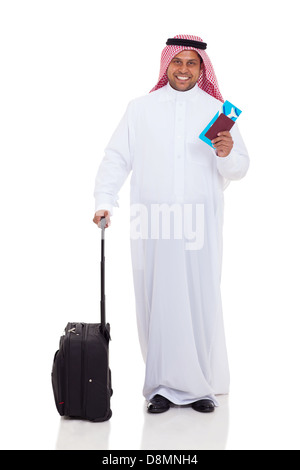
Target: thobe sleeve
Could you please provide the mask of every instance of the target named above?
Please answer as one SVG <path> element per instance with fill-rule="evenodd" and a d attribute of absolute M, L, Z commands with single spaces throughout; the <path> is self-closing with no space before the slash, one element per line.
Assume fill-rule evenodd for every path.
<path fill-rule="evenodd" d="M 95 211 L 102 210 L 108 210 L 113 215 L 113 207 L 118 207 L 118 193 L 124 183 L 132 168 L 132 134 L 130 122 L 130 103 L 125 114 L 105 150 L 104 156 L 100 165 L 96 176 L 94 196 L 95 198 Z"/>
<path fill-rule="evenodd" d="M 233 149 L 227 157 L 217 157 L 217 167 L 220 174 L 227 180 L 238 180 L 244 177 L 248 171 L 249 165 L 249 158 L 248 153 L 238 128 L 236 124 L 232 129 L 231 133 L 234 143 Z"/>

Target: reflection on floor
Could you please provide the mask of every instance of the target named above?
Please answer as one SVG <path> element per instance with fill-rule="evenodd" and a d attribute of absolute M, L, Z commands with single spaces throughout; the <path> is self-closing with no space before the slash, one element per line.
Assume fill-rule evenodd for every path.
<path fill-rule="evenodd" d="M 145 411 L 144 418 L 144 425 L 140 449 L 155 449 L 160 450 L 164 449 L 171 450 L 186 450 L 190 449 L 205 450 L 224 450 L 226 447 L 229 425 L 229 410 L 227 397 L 219 397 L 220 405 L 213 414 L 202 414 L 195 411 L 190 407 L 174 407 L 169 412 L 156 416 L 150 414 Z"/>
<path fill-rule="evenodd" d="M 195 411 L 190 407 L 172 407 L 168 412 L 158 415 L 147 414 L 145 403 L 142 411 L 138 408 L 136 414 L 140 413 L 141 428 L 139 440 L 140 444 L 128 441 L 128 435 L 133 421 L 127 423 L 118 419 L 116 414 L 109 422 L 101 423 L 92 423 L 64 418 L 61 419 L 56 448 L 58 450 L 116 450 L 123 448 L 114 435 L 115 431 L 121 434 L 120 427 L 124 427 L 123 434 L 126 433 L 127 450 L 137 449 L 150 450 L 225 450 L 229 431 L 229 411 L 228 396 L 218 397 L 220 405 L 213 414 L 202 414 Z M 131 434 L 136 435 L 137 429 Z"/>

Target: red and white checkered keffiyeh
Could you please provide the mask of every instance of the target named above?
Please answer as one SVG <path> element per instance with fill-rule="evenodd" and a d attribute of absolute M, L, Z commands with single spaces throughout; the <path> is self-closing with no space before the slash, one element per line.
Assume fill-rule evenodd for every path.
<path fill-rule="evenodd" d="M 185 50 L 195 50 L 201 57 L 204 63 L 204 67 L 202 72 L 198 81 L 198 86 L 203 90 L 215 98 L 223 102 L 225 102 L 219 90 L 217 79 L 211 62 L 205 50 L 197 49 L 193 47 L 180 46 L 176 45 L 165 46 L 162 52 L 161 59 L 161 63 L 158 83 L 156 85 L 150 92 L 150 93 L 164 86 L 168 83 L 167 72 L 169 66 L 172 59 L 181 52 Z M 193 35 L 178 35 L 173 38 L 180 39 L 188 39 L 203 42 L 201 38 Z"/>

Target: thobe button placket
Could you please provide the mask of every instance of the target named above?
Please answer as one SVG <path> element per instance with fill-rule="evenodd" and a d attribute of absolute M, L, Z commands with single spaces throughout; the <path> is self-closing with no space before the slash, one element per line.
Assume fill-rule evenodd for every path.
<path fill-rule="evenodd" d="M 174 153 L 176 157 L 174 164 L 174 189 L 175 197 L 178 202 L 183 202 L 184 196 L 184 167 L 185 145 L 184 134 L 185 136 L 185 125 L 186 103 L 181 101 L 176 101 L 175 110 L 175 144 Z"/>

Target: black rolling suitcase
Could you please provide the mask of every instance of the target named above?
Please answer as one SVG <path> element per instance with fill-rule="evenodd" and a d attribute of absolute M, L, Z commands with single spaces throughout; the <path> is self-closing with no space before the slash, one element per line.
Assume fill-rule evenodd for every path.
<path fill-rule="evenodd" d="M 102 218 L 100 223 L 101 229 L 101 323 L 96 324 L 78 323 L 68 323 L 65 329 L 65 333 L 60 340 L 59 350 L 55 354 L 52 371 L 52 384 L 56 406 L 60 415 L 75 418 L 84 419 L 95 422 L 108 421 L 112 416 L 110 401 L 112 393 L 111 382 L 111 372 L 109 366 L 109 355 L 110 325 L 106 324 L 105 303 L 105 260 L 104 251 L 106 218 Z"/>

